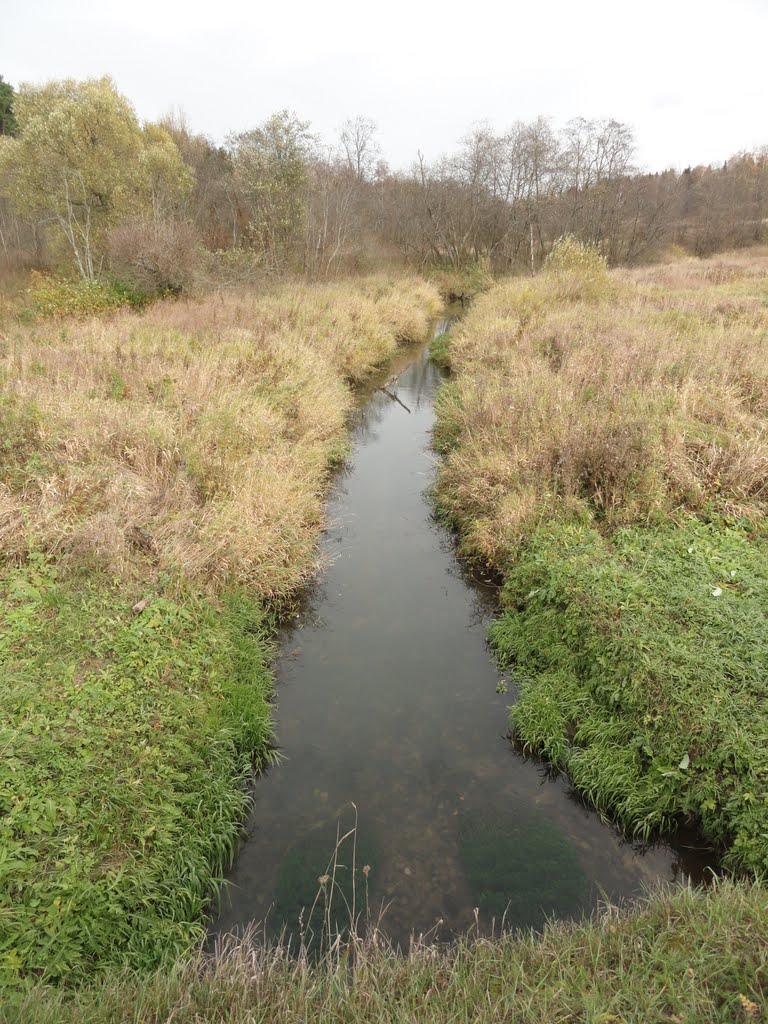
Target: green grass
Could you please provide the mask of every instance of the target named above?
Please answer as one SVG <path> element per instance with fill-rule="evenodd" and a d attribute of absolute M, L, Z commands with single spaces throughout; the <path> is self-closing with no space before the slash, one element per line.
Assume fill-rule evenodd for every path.
<path fill-rule="evenodd" d="M 591 526 L 552 524 L 539 528 L 507 573 L 503 597 L 506 612 L 490 631 L 501 660 L 516 665 L 521 681 L 521 699 L 511 710 L 512 725 L 527 746 L 541 752 L 566 771 L 578 789 L 627 828 L 648 836 L 656 830 L 669 830 L 682 819 L 695 821 L 709 841 L 725 848 L 725 864 L 741 870 L 768 871 L 768 709 L 766 703 L 768 652 L 768 541 L 722 521 L 703 523 L 692 519 L 655 528 L 634 527 L 617 530 L 607 539 Z"/>
<path fill-rule="evenodd" d="M 633 914 L 609 911 L 593 922 L 551 925 L 541 937 L 504 935 L 494 940 L 464 940 L 452 948 L 416 947 L 409 957 L 395 955 L 384 946 L 354 944 L 318 966 L 288 959 L 283 951 L 243 945 L 215 964 L 196 957 L 180 962 L 173 971 L 142 978 L 125 973 L 107 977 L 74 993 L 37 986 L 5 1004 L 3 1024 L 219 1024 L 294 1024 L 303 1020 L 315 1024 L 428 1024 L 440 1022 L 527 1024 L 715 1024 L 762 1019 L 768 996 L 768 897 L 763 887 L 719 883 L 712 892 L 683 889 L 661 892 Z"/>
<path fill-rule="evenodd" d="M 430 342 L 429 351 L 430 358 L 440 367 L 450 367 L 450 347 L 451 339 L 450 330 L 446 330 L 434 336 Z"/>
<path fill-rule="evenodd" d="M 13 983 L 24 977 L 76 982 L 95 970 L 119 963 L 142 969 L 168 962 L 189 948 L 202 932 L 201 920 L 218 871 L 230 858 L 247 801 L 243 783 L 254 758 L 262 763 L 269 753 L 271 676 L 265 661 L 264 621 L 258 605 L 241 594 L 228 594 L 217 604 L 200 597 L 174 601 L 158 595 L 140 615 L 131 605 L 144 595 L 106 584 L 103 576 L 63 576 L 38 556 L 25 567 L 8 571 L 0 578 L 0 791 L 0 982 Z"/>

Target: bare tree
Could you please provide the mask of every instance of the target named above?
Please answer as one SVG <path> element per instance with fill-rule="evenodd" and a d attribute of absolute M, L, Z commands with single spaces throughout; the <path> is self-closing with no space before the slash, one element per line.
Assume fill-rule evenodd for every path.
<path fill-rule="evenodd" d="M 367 181 L 373 178 L 377 163 L 381 155 L 381 149 L 376 139 L 377 125 L 372 119 L 361 116 L 345 120 L 340 131 L 340 143 L 349 168 L 359 181 Z"/>

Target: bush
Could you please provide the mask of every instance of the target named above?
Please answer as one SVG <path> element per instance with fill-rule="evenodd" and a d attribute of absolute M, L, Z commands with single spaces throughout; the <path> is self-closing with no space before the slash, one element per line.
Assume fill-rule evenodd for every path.
<path fill-rule="evenodd" d="M 110 263 L 114 274 L 129 286 L 142 292 L 177 295 L 189 289 L 195 281 L 200 265 L 197 237 L 190 225 L 178 220 L 138 220 L 124 223 L 111 231 L 109 238 Z"/>
<path fill-rule="evenodd" d="M 494 279 L 487 258 L 480 258 L 458 269 L 450 265 L 434 265 L 430 267 L 427 276 L 436 284 L 444 298 L 449 302 L 471 299 L 476 295 L 487 290 L 492 286 Z"/>
<path fill-rule="evenodd" d="M 203 260 L 203 271 L 207 284 L 213 287 L 229 287 L 252 286 L 268 278 L 269 274 L 264 255 L 254 250 L 242 248 L 233 248 L 205 252 Z"/>
<path fill-rule="evenodd" d="M 146 303 L 147 297 L 120 282 L 73 280 L 32 272 L 32 283 L 28 291 L 28 312 L 33 319 L 67 317 L 84 318 L 128 306 L 140 307 Z"/>
<path fill-rule="evenodd" d="M 551 284 L 555 285 L 558 298 L 586 301 L 597 301 L 606 297 L 612 291 L 607 262 L 598 247 L 581 242 L 574 235 L 566 235 L 556 241 L 552 250 L 545 260 L 544 269 Z"/>

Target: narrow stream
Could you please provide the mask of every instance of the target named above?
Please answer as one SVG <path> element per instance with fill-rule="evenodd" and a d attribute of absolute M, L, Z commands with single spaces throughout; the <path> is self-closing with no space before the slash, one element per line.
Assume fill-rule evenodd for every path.
<path fill-rule="evenodd" d="M 367 904 L 374 916 L 385 907 L 381 927 L 394 940 L 405 944 L 413 932 L 448 938 L 475 925 L 476 907 L 481 931 L 504 918 L 506 926 L 539 926 L 546 916 L 570 917 L 590 911 L 604 897 L 617 901 L 636 894 L 658 879 L 701 878 L 707 854 L 684 841 L 645 848 L 624 842 L 538 761 L 521 757 L 506 736 L 508 694 L 486 643 L 486 628 L 496 609 L 494 589 L 471 577 L 455 554 L 451 537 L 433 521 L 425 493 L 436 469 L 430 445 L 434 395 L 443 377 L 422 347 L 401 353 L 399 380 L 388 389 L 400 402 L 376 390 L 358 411 L 353 433 L 354 456 L 331 490 L 323 549 L 329 564 L 293 624 L 282 632 L 278 676 L 277 733 L 284 761 L 256 782 L 254 806 L 211 937 L 267 920 L 267 931 L 297 931 L 300 909 L 313 903 L 339 834 L 357 822 L 354 852 L 351 837 L 338 850 L 336 880 L 349 900 L 353 851 L 356 865 L 355 909 Z M 334 906 L 344 906 L 338 889 Z"/>

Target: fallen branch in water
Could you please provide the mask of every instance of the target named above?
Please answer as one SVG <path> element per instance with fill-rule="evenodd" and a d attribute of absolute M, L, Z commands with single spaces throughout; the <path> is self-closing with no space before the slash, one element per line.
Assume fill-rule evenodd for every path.
<path fill-rule="evenodd" d="M 392 400 L 399 404 L 403 408 L 411 415 L 411 410 L 401 401 L 397 395 L 390 392 L 387 388 L 382 386 L 376 389 L 382 392 L 388 397 Z"/>

